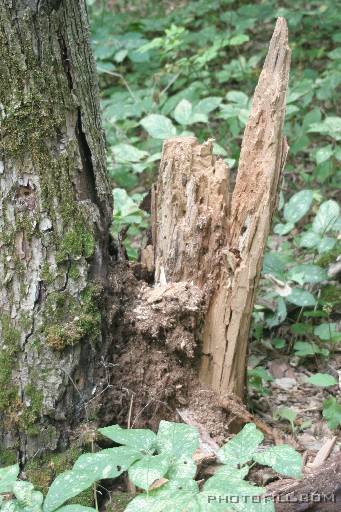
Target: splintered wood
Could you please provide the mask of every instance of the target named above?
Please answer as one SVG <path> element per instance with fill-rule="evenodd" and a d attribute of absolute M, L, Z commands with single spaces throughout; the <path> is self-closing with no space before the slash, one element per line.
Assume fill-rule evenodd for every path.
<path fill-rule="evenodd" d="M 190 286 L 201 287 L 205 294 L 206 302 L 203 325 L 199 337 L 202 347 L 202 353 L 199 373 L 201 382 L 210 386 L 219 393 L 233 392 L 242 398 L 244 390 L 247 343 L 251 316 L 267 238 L 276 204 L 279 181 L 286 157 L 288 148 L 283 132 L 283 127 L 290 61 L 286 21 L 279 17 L 274 31 L 261 75 L 255 92 L 251 111 L 243 139 L 236 183 L 232 196 L 229 192 L 229 171 L 223 160 L 214 158 L 212 150 L 212 140 L 200 145 L 195 137 L 179 137 L 165 141 L 159 175 L 152 208 L 153 225 L 152 229 L 155 261 L 155 279 L 160 285 L 184 281 Z"/>

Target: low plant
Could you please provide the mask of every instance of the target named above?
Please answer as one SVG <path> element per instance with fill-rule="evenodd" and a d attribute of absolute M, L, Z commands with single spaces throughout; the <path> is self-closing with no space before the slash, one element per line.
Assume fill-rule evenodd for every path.
<path fill-rule="evenodd" d="M 199 434 L 196 428 L 185 424 L 161 421 L 157 435 L 149 429 L 124 429 L 116 425 L 99 429 L 100 433 L 120 446 L 104 449 L 96 453 L 82 454 L 76 461 L 72 469 L 61 474 L 51 484 L 46 497 L 29 482 L 18 480 L 19 468 L 18 464 L 0 469 L 0 512 L 90 512 L 96 510 L 89 507 L 66 504 L 70 499 L 104 479 L 113 479 L 127 471 L 129 479 L 142 493 L 133 498 L 126 508 L 125 512 L 179 512 L 183 511 L 200 512 L 212 510 L 225 511 L 228 503 L 229 510 L 240 512 L 275 512 L 273 501 L 262 497 L 267 489 L 253 485 L 250 481 L 245 480 L 251 467 L 255 463 L 273 468 L 277 472 L 286 476 L 300 478 L 302 464 L 301 455 L 288 445 L 261 447 L 264 436 L 252 423 L 248 424 L 218 451 L 218 457 L 221 465 L 214 475 L 201 485 L 196 481 L 197 467 L 193 459 L 193 454 L 199 447 Z"/>

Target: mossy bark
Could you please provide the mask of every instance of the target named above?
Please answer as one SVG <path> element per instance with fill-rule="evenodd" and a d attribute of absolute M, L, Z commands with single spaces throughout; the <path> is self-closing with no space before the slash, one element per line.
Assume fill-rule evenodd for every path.
<path fill-rule="evenodd" d="M 99 114 L 98 90 L 89 41 L 86 11 L 84 0 L 2 0 L 0 7 L 0 108 L 1 130 L 0 163 L 0 449 L 5 450 L 18 450 L 21 461 L 41 450 L 67 446 L 69 426 L 82 420 L 85 413 L 84 405 L 91 396 L 95 366 L 107 344 L 103 291 L 107 273 L 109 227 L 111 219 L 111 193 L 105 170 L 105 149 Z"/>

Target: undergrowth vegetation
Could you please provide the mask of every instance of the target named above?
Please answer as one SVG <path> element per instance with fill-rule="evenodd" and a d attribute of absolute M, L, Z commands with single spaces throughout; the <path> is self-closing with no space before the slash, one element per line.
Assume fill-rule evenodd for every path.
<path fill-rule="evenodd" d="M 255 309 L 251 348 L 262 345 L 264 352 L 292 355 L 300 364 L 326 360 L 337 350 L 341 337 L 338 323 L 341 299 L 335 276 L 331 278 L 328 272 L 340 253 L 340 208 L 336 199 L 340 188 L 341 135 L 340 96 L 341 74 L 341 11 L 332 0 L 267 2 L 249 4 L 234 0 L 175 2 L 100 2 L 88 0 L 92 27 L 93 45 L 101 87 L 104 126 L 107 138 L 109 171 L 113 182 L 115 205 L 113 232 L 122 238 L 129 257 L 135 260 L 148 225 L 148 214 L 139 205 L 155 179 L 160 158 L 163 139 L 176 135 L 194 135 L 201 141 L 214 137 L 214 154 L 225 159 L 234 174 L 237 168 L 241 142 L 250 107 L 251 97 L 258 79 L 276 18 L 283 15 L 288 22 L 292 61 L 285 130 L 290 148 L 282 183 L 279 206 L 268 243 L 260 289 Z M 265 396 L 271 376 L 255 356 L 249 367 L 249 388 L 254 393 Z M 341 406 L 333 396 L 326 398 L 323 414 L 332 429 L 339 425 Z M 312 384 L 322 387 L 335 386 L 335 376 L 319 372 Z"/>
<path fill-rule="evenodd" d="M 130 482 L 143 492 L 132 499 L 125 509 L 126 512 L 178 512 L 182 510 L 194 512 L 225 511 L 228 504 L 229 510 L 239 512 L 275 512 L 273 499 L 263 497 L 266 489 L 245 480 L 253 464 L 270 467 L 279 474 L 297 478 L 301 478 L 302 460 L 300 454 L 288 445 L 284 445 L 262 448 L 261 444 L 264 436 L 253 423 L 246 424 L 240 433 L 218 450 L 217 457 L 221 465 L 215 474 L 200 485 L 197 479 L 197 466 L 192 457 L 201 444 L 197 429 L 187 424 L 160 421 L 158 434 L 146 429 L 123 429 L 117 425 L 98 429 L 101 434 L 120 446 L 104 449 L 98 452 L 82 454 L 76 461 L 72 469 L 61 473 L 51 484 L 46 497 L 28 481 L 17 480 L 20 469 L 15 465 L 0 469 L 0 508 L 2 512 L 95 512 L 98 508 L 96 484 L 102 480 L 118 478 L 122 473 L 127 472 Z M 69 500 L 93 486 L 96 509 L 76 504 L 68 504 Z M 1 493 L 6 493 L 13 497 L 1 502 Z"/>

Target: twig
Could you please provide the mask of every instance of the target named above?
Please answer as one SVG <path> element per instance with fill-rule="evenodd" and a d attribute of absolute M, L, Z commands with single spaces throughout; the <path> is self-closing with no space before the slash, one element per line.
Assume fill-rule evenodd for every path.
<path fill-rule="evenodd" d="M 134 94 L 127 81 L 122 74 L 110 71 L 100 67 L 101 66 L 98 66 L 98 70 L 111 76 L 116 77 L 121 79 L 128 91 L 131 96 L 135 102 L 136 104 L 138 101 L 138 100 Z"/>

